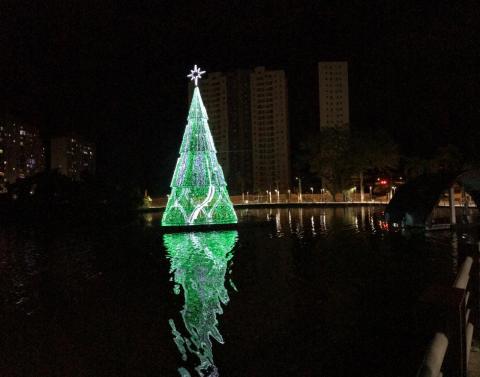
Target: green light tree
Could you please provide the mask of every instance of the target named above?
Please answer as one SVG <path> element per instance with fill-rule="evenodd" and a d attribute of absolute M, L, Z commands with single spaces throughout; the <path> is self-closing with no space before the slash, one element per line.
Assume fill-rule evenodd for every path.
<path fill-rule="evenodd" d="M 169 320 L 175 342 L 182 356 L 183 361 L 187 361 L 189 353 L 197 356 L 199 360 L 196 370 L 199 376 L 218 376 L 217 368 L 214 364 L 211 337 L 223 345 L 224 341 L 217 327 L 218 323 L 217 316 L 223 313 L 222 304 L 226 305 L 229 301 L 229 297 L 225 282 L 225 277 L 238 235 L 237 231 L 215 231 L 212 232 L 172 233 L 163 235 L 164 242 L 171 265 L 170 269 L 175 283 L 174 293 L 179 295 L 183 291 L 185 301 L 181 314 L 187 335 L 182 335 L 180 326 L 176 326 L 173 319 Z M 180 367 L 179 372 L 182 377 L 191 376 L 185 367 Z"/>
<path fill-rule="evenodd" d="M 222 169 L 217 159 L 215 147 L 208 123 L 208 115 L 202 100 L 198 86 L 195 87 L 188 115 L 188 120 L 180 149 L 180 155 L 177 161 L 171 184 L 171 191 L 162 220 L 162 226 L 172 226 L 214 224 L 226 224 L 237 223 L 237 217 L 230 199 Z M 203 72 L 196 65 L 190 76 L 195 81 L 195 85 Z"/>

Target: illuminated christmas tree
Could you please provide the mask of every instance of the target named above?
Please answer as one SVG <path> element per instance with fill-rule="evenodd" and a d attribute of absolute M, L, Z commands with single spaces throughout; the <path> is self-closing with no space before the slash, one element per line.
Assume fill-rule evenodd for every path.
<path fill-rule="evenodd" d="M 237 222 L 237 217 L 230 199 L 222 169 L 217 159 L 215 147 L 208 123 L 208 116 L 197 85 L 199 79 L 204 72 L 195 66 L 188 77 L 195 81 L 195 86 L 189 111 L 187 124 L 180 149 L 180 155 L 177 161 L 171 184 L 171 191 L 162 220 L 162 225 L 170 226 L 213 224 L 229 224 Z"/>
<path fill-rule="evenodd" d="M 213 359 L 212 338 L 223 345 L 224 341 L 218 329 L 218 321 L 217 316 L 223 313 L 222 305 L 227 305 L 229 298 L 228 292 L 225 286 L 226 274 L 233 255 L 232 251 L 238 237 L 237 230 L 223 231 L 180 233 L 165 234 L 163 238 L 170 262 L 170 272 L 173 276 L 174 284 L 174 293 L 179 295 L 183 293 L 184 299 L 184 305 L 181 313 L 184 325 L 170 318 L 169 322 L 175 342 L 182 356 L 183 361 L 187 362 L 189 354 L 195 355 L 200 363 L 195 368 L 200 376 L 218 376 L 218 372 Z M 179 371 L 181 376 L 191 376 L 183 366 Z M 235 289 L 234 285 L 229 278 L 231 286 Z"/>

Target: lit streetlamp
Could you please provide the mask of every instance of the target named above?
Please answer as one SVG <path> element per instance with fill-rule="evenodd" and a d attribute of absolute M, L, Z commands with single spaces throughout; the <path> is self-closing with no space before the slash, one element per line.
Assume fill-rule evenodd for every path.
<path fill-rule="evenodd" d="M 277 195 L 277 203 L 281 202 L 280 201 L 279 190 L 277 189 L 275 189 L 275 191 Z"/>
<path fill-rule="evenodd" d="M 314 202 L 314 188 L 312 187 L 310 187 L 312 198 L 312 202 Z"/>

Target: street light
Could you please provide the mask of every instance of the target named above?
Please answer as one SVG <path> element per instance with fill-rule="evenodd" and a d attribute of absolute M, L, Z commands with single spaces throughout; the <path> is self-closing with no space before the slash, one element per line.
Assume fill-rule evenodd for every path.
<path fill-rule="evenodd" d="M 372 187 L 370 184 L 369 188 L 370 200 L 373 201 Z"/>
<path fill-rule="evenodd" d="M 279 190 L 277 189 L 275 189 L 275 191 L 277 195 L 277 203 L 281 202 L 280 201 Z"/>
<path fill-rule="evenodd" d="M 313 196 L 314 192 L 314 188 L 312 187 L 310 187 L 312 198 L 312 202 L 314 202 L 314 194 Z"/>
<path fill-rule="evenodd" d="M 302 193 L 301 178 L 299 177 L 294 178 L 298 181 L 298 202 L 302 202 L 303 201 L 302 197 Z"/>
<path fill-rule="evenodd" d="M 288 196 L 288 197 L 287 201 L 290 202 L 290 200 L 291 190 L 289 189 L 287 190 Z"/>

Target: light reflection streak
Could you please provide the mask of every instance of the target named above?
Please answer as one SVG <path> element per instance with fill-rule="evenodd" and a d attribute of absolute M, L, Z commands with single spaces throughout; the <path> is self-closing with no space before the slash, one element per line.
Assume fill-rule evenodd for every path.
<path fill-rule="evenodd" d="M 283 234 L 282 231 L 281 218 L 281 214 L 279 209 L 278 208 L 275 217 L 276 227 L 277 235 L 281 236 Z"/>

